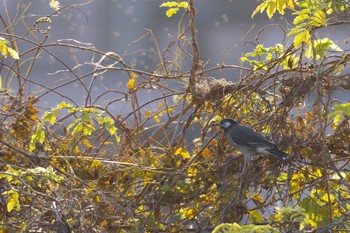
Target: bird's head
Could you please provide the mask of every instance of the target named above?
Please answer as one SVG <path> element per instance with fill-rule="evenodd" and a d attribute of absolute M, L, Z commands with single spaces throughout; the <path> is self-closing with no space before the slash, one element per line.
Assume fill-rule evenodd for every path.
<path fill-rule="evenodd" d="M 210 124 L 212 125 L 210 126 L 220 126 L 223 130 L 227 130 L 228 129 L 232 126 L 238 124 L 235 120 L 227 118 L 225 119 L 224 119 L 218 122 Z"/>

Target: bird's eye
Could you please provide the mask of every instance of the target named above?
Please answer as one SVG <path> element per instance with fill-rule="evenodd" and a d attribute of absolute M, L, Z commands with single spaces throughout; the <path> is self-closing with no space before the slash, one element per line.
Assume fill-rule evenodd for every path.
<path fill-rule="evenodd" d="M 226 121 L 223 121 L 221 124 L 222 127 L 225 128 L 229 127 L 231 125 L 230 122 Z"/>

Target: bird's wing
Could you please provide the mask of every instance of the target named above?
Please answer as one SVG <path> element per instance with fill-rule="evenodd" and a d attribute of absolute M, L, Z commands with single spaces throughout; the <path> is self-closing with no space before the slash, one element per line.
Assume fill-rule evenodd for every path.
<path fill-rule="evenodd" d="M 237 125 L 235 129 L 234 128 L 235 133 L 231 135 L 232 139 L 232 141 L 238 145 L 244 145 L 255 148 L 257 152 L 270 154 L 276 157 L 284 160 L 289 155 L 279 150 L 276 145 L 270 142 L 258 133 L 251 129 L 244 126 L 238 125 Z"/>
<path fill-rule="evenodd" d="M 234 133 L 231 134 L 232 139 L 236 144 L 241 145 L 248 145 L 257 147 L 261 145 L 269 146 L 274 147 L 275 145 L 267 140 L 262 136 L 258 133 L 251 129 L 247 127 L 239 125 L 235 125 Z"/>
<path fill-rule="evenodd" d="M 285 160 L 288 156 L 289 155 L 280 150 L 276 147 L 273 148 L 270 148 L 266 150 L 269 153 L 278 158 Z"/>

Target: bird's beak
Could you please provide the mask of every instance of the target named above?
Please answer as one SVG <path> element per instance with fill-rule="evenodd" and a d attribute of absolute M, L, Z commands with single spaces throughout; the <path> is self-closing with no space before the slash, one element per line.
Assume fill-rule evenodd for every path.
<path fill-rule="evenodd" d="M 217 121 L 214 121 L 210 123 L 209 126 L 210 127 L 215 126 L 219 126 L 219 121 L 215 122 Z"/>

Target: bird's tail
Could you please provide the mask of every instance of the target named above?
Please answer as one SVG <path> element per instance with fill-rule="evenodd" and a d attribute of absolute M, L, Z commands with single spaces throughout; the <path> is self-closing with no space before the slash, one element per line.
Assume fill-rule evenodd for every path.
<path fill-rule="evenodd" d="M 285 153 L 276 148 L 269 148 L 271 149 L 267 149 L 267 151 L 277 158 L 284 160 L 288 157 L 288 154 Z"/>

